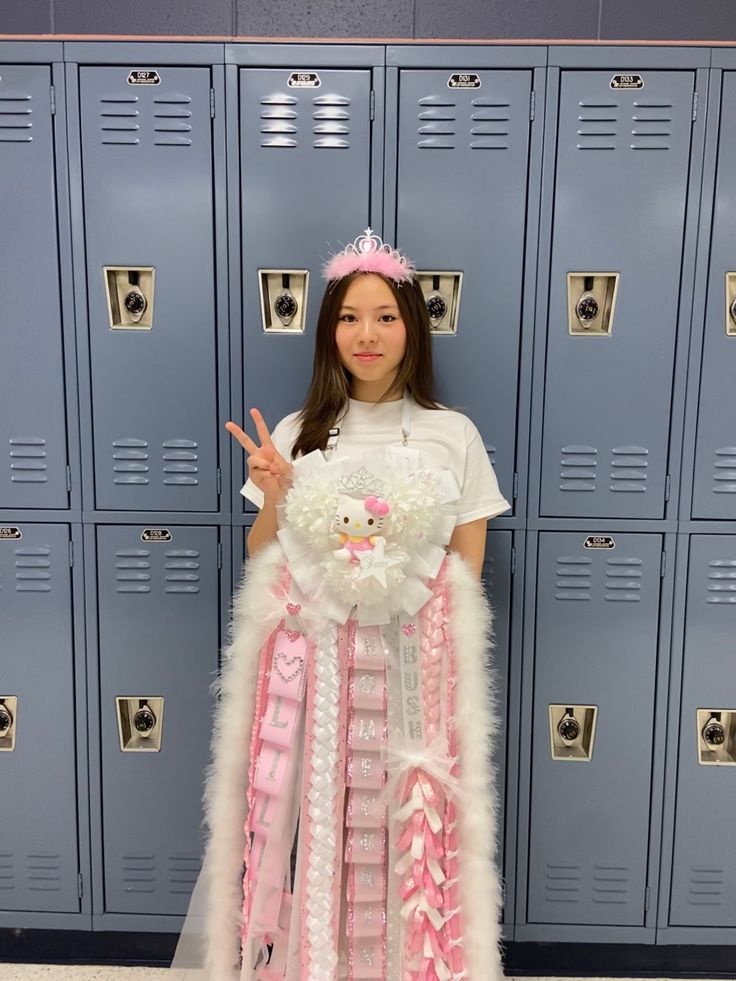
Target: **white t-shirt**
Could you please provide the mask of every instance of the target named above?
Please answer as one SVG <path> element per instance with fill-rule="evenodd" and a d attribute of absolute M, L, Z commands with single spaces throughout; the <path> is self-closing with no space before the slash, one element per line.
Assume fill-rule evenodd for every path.
<path fill-rule="evenodd" d="M 429 410 L 412 403 L 409 445 L 455 473 L 462 493 L 458 506 L 457 525 L 484 517 L 491 518 L 510 509 L 510 505 L 500 492 L 497 479 L 477 428 L 465 415 L 452 410 Z M 401 444 L 402 400 L 374 404 L 350 399 L 348 410 L 340 426 L 339 441 L 332 457 L 359 456 L 361 452 L 384 445 Z M 275 447 L 284 458 L 291 461 L 291 451 L 299 432 L 298 413 L 292 413 L 280 421 L 271 434 Z M 263 505 L 263 492 L 248 478 L 240 492 L 260 509 Z"/>

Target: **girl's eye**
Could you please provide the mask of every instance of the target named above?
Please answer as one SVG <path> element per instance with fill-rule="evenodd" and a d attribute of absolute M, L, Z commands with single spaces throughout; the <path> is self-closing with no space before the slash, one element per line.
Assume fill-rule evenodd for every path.
<path fill-rule="evenodd" d="M 393 322 L 397 319 L 394 315 L 386 314 L 387 315 L 382 315 L 381 320 L 381 321 L 385 323 L 389 323 Z"/>
<path fill-rule="evenodd" d="M 353 314 L 345 313 L 340 316 L 339 319 L 340 321 L 350 323 L 355 321 L 355 317 Z"/>

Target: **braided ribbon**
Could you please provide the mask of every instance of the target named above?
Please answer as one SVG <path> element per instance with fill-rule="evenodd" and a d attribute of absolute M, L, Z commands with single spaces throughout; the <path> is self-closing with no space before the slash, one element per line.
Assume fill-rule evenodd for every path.
<path fill-rule="evenodd" d="M 400 617 L 400 642 L 399 655 L 403 718 L 403 745 L 391 748 L 387 755 L 387 793 L 402 803 L 394 817 L 400 830 L 396 848 L 399 857 L 394 870 L 400 879 L 401 917 L 404 927 L 404 952 L 403 981 L 448 981 L 452 978 L 451 957 L 445 926 L 454 914 L 445 907 L 446 869 L 444 817 L 448 797 L 457 798 L 459 787 L 452 770 L 456 762 L 448 753 L 447 738 L 441 726 L 441 703 L 439 679 L 445 647 L 441 603 L 434 597 L 421 610 L 419 618 Z"/>

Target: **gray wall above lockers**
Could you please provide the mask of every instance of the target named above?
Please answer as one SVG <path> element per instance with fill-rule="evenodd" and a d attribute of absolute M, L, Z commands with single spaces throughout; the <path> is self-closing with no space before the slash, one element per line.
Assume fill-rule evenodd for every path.
<path fill-rule="evenodd" d="M 369 5 L 362 0 L 273 0 L 264 4 L 251 0 L 182 0 L 175 4 L 161 0 L 95 0 L 3 0 L 0 16 L 0 35 L 86 35 L 171 36 L 175 35 L 324 38 L 558 39 L 565 40 L 733 41 L 736 37 L 736 10 L 730 0 L 701 0 L 697 4 L 678 0 L 574 0 L 457 0 L 450 6 L 446 0 L 377 0 Z"/>

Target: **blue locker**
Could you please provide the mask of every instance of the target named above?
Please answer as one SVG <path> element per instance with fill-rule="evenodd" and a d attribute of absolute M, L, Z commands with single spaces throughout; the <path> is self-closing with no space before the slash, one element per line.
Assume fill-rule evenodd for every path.
<path fill-rule="evenodd" d="M 141 74 L 126 66 L 81 67 L 79 72 L 82 160 L 95 473 L 95 507 L 100 510 L 216 511 L 218 507 L 217 473 L 219 424 L 217 400 L 212 103 L 211 70 L 206 67 L 162 67 L 154 72 L 159 81 L 141 84 Z"/>
<path fill-rule="evenodd" d="M 3 704 L 5 722 L 0 735 L 0 849 L 0 910 L 12 911 L 76 913 L 81 909 L 78 893 L 79 855 L 78 851 L 74 671 L 70 534 L 68 525 L 26 524 L 0 527 L 0 700 Z"/>
<path fill-rule="evenodd" d="M 736 107 L 736 73 L 724 72 L 722 80 L 722 98 L 707 293 L 707 301 L 696 440 L 692 512 L 692 518 L 736 519 L 736 429 L 733 423 L 734 398 L 733 381 L 736 362 L 736 309 L 731 313 L 735 287 L 727 278 L 728 273 L 736 274 L 736 252 L 733 231 L 736 184 L 732 163 L 736 149 L 736 127 L 734 123 Z"/>
<path fill-rule="evenodd" d="M 220 587 L 218 529 L 213 527 L 115 526 L 97 528 L 97 544 L 102 842 L 104 847 L 104 908 L 98 897 L 96 913 L 184 914 L 201 865 L 201 795 L 209 751 L 211 706 L 209 687 L 216 677 L 220 639 Z M 134 700 L 133 708 L 144 713 L 141 720 L 125 715 L 128 706 L 117 700 Z M 146 733 L 146 713 L 152 720 Z"/>
<path fill-rule="evenodd" d="M 531 763 L 528 889 L 526 918 L 528 923 L 627 926 L 644 926 L 648 869 L 653 739 L 662 544 L 661 535 L 622 532 L 608 536 L 614 545 L 602 549 L 584 532 L 540 532 L 538 554 Z M 550 706 L 594 706 L 597 710 L 590 758 L 554 758 Z"/>
<path fill-rule="evenodd" d="M 308 73 L 298 64 L 299 74 L 288 68 L 241 68 L 239 74 L 241 285 L 243 328 L 243 385 L 245 410 L 258 406 L 271 428 L 286 414 L 301 407 L 312 373 L 313 345 L 318 310 L 324 287 L 320 269 L 332 251 L 342 248 L 370 224 L 373 208 L 380 216 L 380 206 L 370 201 L 373 176 L 373 70 L 368 68 L 319 68 Z M 267 332 L 263 324 L 259 269 L 309 271 L 305 331 Z M 296 74 L 312 77 L 310 87 L 290 84 Z"/>
<path fill-rule="evenodd" d="M 49 65 L 0 64 L 0 178 L 2 217 L 0 276 L 2 355 L 0 359 L 0 445 L 4 446 L 0 475 L 0 508 L 68 509 L 67 470 L 68 463 L 57 226 L 56 177 L 51 77 Z"/>
<path fill-rule="evenodd" d="M 692 139 L 695 73 L 691 71 L 642 71 L 640 89 L 621 88 L 613 71 L 562 71 L 559 96 L 553 212 L 551 274 L 545 376 L 540 515 L 645 518 L 664 518 L 673 376 Z M 611 332 L 592 336 L 571 332 L 577 323 L 568 306 L 568 273 L 619 275 Z"/>
<path fill-rule="evenodd" d="M 505 497 L 513 503 L 515 482 L 516 414 L 521 336 L 521 315 L 524 262 L 529 161 L 532 71 L 479 70 L 471 74 L 479 82 L 475 88 L 450 87 L 457 74 L 448 69 L 428 70 L 400 70 L 399 83 L 398 181 L 396 197 L 397 241 L 421 270 L 463 271 L 457 332 L 434 336 L 433 356 L 440 397 L 446 404 L 457 405 L 472 418 L 481 432 Z"/>
<path fill-rule="evenodd" d="M 690 545 L 686 607 L 677 782 L 669 923 L 671 927 L 736 928 L 736 829 L 734 825 L 734 779 L 736 775 L 736 674 L 732 657 L 736 627 L 736 535 L 692 535 Z M 702 735 L 710 713 L 703 710 L 731 710 L 733 719 L 723 718 L 726 734 L 721 761 L 713 763 L 722 754 L 708 753 Z M 676 734 L 671 732 L 674 749 Z"/>

